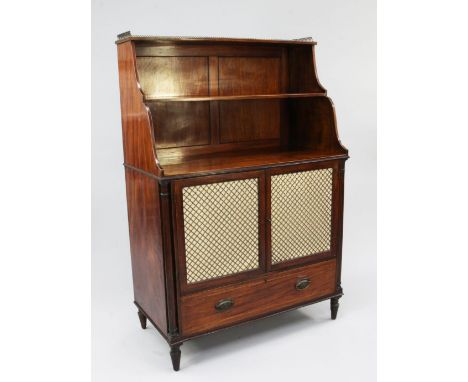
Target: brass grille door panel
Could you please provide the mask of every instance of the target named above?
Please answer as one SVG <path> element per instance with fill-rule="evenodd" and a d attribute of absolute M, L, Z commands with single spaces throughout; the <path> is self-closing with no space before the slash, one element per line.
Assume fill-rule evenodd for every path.
<path fill-rule="evenodd" d="M 259 177 L 188 186 L 182 187 L 183 233 L 185 245 L 185 265 L 186 281 L 188 285 L 253 270 L 259 269 L 260 265 L 259 252 Z"/>
<path fill-rule="evenodd" d="M 271 176 L 271 263 L 275 264 L 329 251 L 331 250 L 332 226 L 332 203 L 333 169 L 328 168 L 281 174 Z"/>

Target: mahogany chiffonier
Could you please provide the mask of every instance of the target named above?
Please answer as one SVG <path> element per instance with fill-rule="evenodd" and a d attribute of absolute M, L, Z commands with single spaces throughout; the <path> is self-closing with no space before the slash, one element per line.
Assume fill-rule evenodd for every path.
<path fill-rule="evenodd" d="M 118 36 L 117 43 L 128 214 L 135 303 L 142 328 L 149 320 L 168 342 L 174 370 L 180 369 L 180 347 L 184 341 L 222 329 L 328 299 L 331 303 L 331 318 L 335 320 L 342 293 L 341 276 L 344 170 L 348 152 L 339 141 L 333 104 L 317 77 L 313 39 L 280 40 L 133 36 L 128 31 Z"/>

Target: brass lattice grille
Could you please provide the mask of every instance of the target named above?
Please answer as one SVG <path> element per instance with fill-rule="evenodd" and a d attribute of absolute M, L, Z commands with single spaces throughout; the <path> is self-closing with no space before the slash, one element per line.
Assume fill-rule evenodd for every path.
<path fill-rule="evenodd" d="M 258 179 L 254 178 L 187 187 L 183 188 L 183 204 L 187 284 L 193 283 L 254 269 L 259 268 L 259 254 Z"/>
<path fill-rule="evenodd" d="M 271 177 L 271 230 L 272 264 L 323 252 L 330 251 L 331 233 L 332 195 L 332 182 L 333 168 L 277 175 Z"/>

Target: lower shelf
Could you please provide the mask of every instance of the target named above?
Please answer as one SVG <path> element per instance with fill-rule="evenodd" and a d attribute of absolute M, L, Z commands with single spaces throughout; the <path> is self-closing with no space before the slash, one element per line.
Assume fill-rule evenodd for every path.
<path fill-rule="evenodd" d="M 336 289 L 336 259 L 326 261 L 286 271 L 274 273 L 237 285 L 218 288 L 183 296 L 180 303 L 180 327 L 182 336 L 189 336 L 217 329 L 226 326 L 239 323 L 261 315 L 287 308 L 308 301 L 333 294 Z"/>

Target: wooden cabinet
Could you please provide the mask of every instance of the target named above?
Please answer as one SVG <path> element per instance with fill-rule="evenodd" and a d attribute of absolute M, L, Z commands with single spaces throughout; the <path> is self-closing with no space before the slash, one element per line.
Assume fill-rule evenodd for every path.
<path fill-rule="evenodd" d="M 128 211 L 135 302 L 142 327 L 149 319 L 169 344 L 174 369 L 179 370 L 181 344 L 185 341 L 217 330 L 328 299 L 331 303 L 331 318 L 336 318 L 341 289 L 341 256 L 344 178 L 344 165 L 349 154 L 338 139 L 334 107 L 316 76 L 314 50 L 315 42 L 309 39 L 291 40 L 271 40 L 208 38 L 141 37 L 124 33 L 117 40 Z"/>

